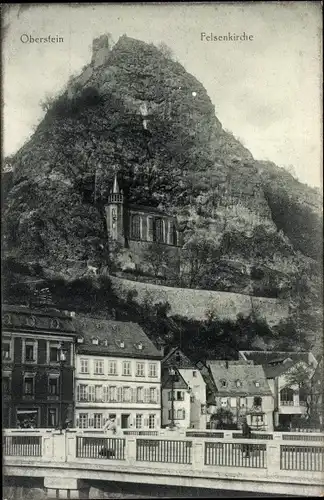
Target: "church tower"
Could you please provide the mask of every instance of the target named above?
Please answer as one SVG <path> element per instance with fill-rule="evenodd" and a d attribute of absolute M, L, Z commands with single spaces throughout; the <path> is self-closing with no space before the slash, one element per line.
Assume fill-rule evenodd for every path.
<path fill-rule="evenodd" d="M 107 226 L 108 234 L 114 242 L 116 241 L 124 245 L 125 241 L 124 237 L 123 216 L 123 210 L 124 200 L 123 191 L 119 187 L 116 173 L 114 179 L 113 187 L 108 197 L 108 201 L 105 207 Z"/>

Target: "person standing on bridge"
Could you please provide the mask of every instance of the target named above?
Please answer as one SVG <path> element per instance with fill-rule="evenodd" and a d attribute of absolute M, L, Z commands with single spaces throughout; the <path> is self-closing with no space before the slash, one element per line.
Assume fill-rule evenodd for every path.
<path fill-rule="evenodd" d="M 248 439 L 252 438 L 251 437 L 251 429 L 246 420 L 245 418 L 242 423 L 242 434 L 243 438 Z M 248 444 L 243 444 L 243 448 L 242 446 L 243 455 L 245 452 L 245 457 L 248 458 L 250 457 L 250 445 Z"/>

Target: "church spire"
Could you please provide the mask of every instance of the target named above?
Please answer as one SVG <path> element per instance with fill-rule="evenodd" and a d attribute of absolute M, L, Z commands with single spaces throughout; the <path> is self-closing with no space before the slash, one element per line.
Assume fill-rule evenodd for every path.
<path fill-rule="evenodd" d="M 112 193 L 115 194 L 119 194 L 120 192 L 119 184 L 118 183 L 117 178 L 117 174 L 115 173 L 113 186 L 113 190 Z"/>

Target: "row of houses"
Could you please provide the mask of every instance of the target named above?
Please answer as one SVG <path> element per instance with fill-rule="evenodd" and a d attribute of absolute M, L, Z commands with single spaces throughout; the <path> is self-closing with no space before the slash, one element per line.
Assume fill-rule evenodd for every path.
<path fill-rule="evenodd" d="M 316 399 L 321 407 L 323 386 L 323 362 L 319 363 L 311 353 L 274 353 L 250 351 L 239 352 L 237 361 L 209 360 L 195 364 L 176 346 L 166 353 L 161 345 L 156 346 L 136 323 L 100 319 L 68 312 L 4 305 L 2 314 L 3 402 L 3 427 L 57 427 L 67 420 L 75 427 L 101 429 L 108 420 L 114 419 L 118 427 L 126 429 L 152 430 L 167 426 L 202 429 L 216 425 L 221 415 L 235 423 L 244 417 L 253 428 L 271 431 L 276 425 L 288 425 L 294 415 L 304 415 L 307 409 L 307 395 L 298 387 L 287 385 L 287 374 L 298 365 L 306 365 L 316 383 Z"/>

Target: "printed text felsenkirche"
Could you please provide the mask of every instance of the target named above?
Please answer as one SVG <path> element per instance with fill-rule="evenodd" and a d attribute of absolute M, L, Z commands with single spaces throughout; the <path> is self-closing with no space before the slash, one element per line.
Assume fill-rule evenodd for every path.
<path fill-rule="evenodd" d="M 233 33 L 229 32 L 225 35 L 218 35 L 213 33 L 209 33 L 201 32 L 200 37 L 201 41 L 207 41 L 205 42 L 216 41 L 236 41 L 240 42 L 245 41 L 253 41 L 254 39 L 254 35 L 249 35 L 244 32 L 240 34 Z"/>

